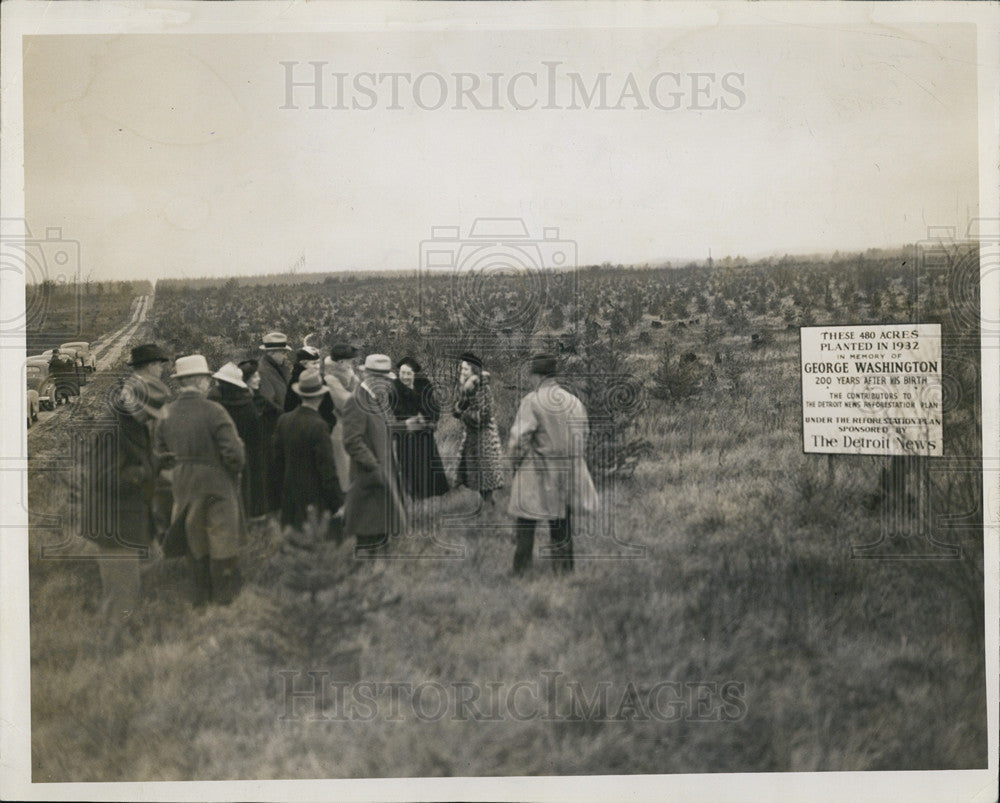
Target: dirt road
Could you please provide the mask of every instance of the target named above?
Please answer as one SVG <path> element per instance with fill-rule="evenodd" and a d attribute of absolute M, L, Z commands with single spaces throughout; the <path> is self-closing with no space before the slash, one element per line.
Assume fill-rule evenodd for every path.
<path fill-rule="evenodd" d="M 153 295 L 141 295 L 134 300 L 129 321 L 121 328 L 93 342 L 92 347 L 96 357 L 96 372 L 106 371 L 116 364 L 125 347 L 145 321 L 153 300 Z M 54 411 L 41 411 L 38 416 L 38 420 L 28 431 L 29 436 L 43 428 L 53 419 L 67 414 L 72 407 L 71 404 L 56 408 Z M 81 395 L 87 397 L 91 384 L 81 386 Z"/>

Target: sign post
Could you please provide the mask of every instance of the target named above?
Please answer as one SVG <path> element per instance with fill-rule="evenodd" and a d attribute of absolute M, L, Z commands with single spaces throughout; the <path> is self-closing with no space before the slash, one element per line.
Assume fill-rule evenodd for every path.
<path fill-rule="evenodd" d="M 904 558 L 897 549 L 880 549 L 882 541 L 922 535 L 930 544 L 940 548 L 929 532 L 929 475 L 926 458 L 943 456 L 941 340 L 941 324 L 873 325 L 806 327 L 800 329 L 804 453 L 827 454 L 829 479 L 833 484 L 835 455 L 882 455 L 891 458 L 883 471 L 878 495 L 882 502 L 882 537 L 873 543 L 851 548 L 854 557 Z M 937 551 L 920 557 L 955 557 Z"/>
<path fill-rule="evenodd" d="M 803 448 L 806 453 L 909 456 L 935 457 L 943 454 L 941 407 L 941 337 L 939 324 L 904 324 L 892 325 L 804 327 L 800 330 L 803 410 Z"/>

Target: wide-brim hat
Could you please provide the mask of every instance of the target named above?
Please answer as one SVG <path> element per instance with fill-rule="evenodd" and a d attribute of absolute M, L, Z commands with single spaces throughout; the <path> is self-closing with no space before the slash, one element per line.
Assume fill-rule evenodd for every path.
<path fill-rule="evenodd" d="M 392 364 L 391 360 L 387 355 L 381 354 L 370 354 L 365 357 L 364 367 L 365 371 L 388 376 L 392 374 Z"/>
<path fill-rule="evenodd" d="M 228 383 L 240 388 L 246 389 L 247 387 L 243 378 L 243 372 L 234 362 L 228 362 L 212 375 L 220 381 Z"/>
<path fill-rule="evenodd" d="M 287 337 L 284 333 L 278 332 L 270 332 L 263 337 L 260 350 L 291 350 L 287 342 Z"/>
<path fill-rule="evenodd" d="M 296 352 L 296 360 L 300 362 L 308 362 L 315 361 L 320 359 L 320 352 L 315 347 L 304 345 Z"/>
<path fill-rule="evenodd" d="M 297 382 L 292 383 L 291 389 L 301 397 L 314 397 L 322 395 L 328 392 L 328 388 L 324 382 L 319 372 L 320 371 L 311 370 L 303 372 Z"/>
<path fill-rule="evenodd" d="M 127 365 L 136 368 L 154 362 L 169 362 L 169 358 L 157 344 L 144 344 L 132 348 L 130 360 Z"/>
<path fill-rule="evenodd" d="M 199 354 L 195 354 L 176 358 L 175 365 L 174 378 L 180 378 L 192 376 L 211 376 L 212 374 L 205 357 Z"/>
<path fill-rule="evenodd" d="M 338 343 L 333 345 L 330 351 L 330 358 L 335 361 L 346 359 L 352 359 L 358 356 L 358 349 L 347 343 Z"/>

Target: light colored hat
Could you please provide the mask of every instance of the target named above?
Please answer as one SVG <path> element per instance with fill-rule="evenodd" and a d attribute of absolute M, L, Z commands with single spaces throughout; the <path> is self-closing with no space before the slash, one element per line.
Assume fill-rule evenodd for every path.
<path fill-rule="evenodd" d="M 287 343 L 287 338 L 285 334 L 280 332 L 275 331 L 265 335 L 262 340 L 261 350 L 291 350 Z"/>
<path fill-rule="evenodd" d="M 228 362 L 212 375 L 219 380 L 246 389 L 247 387 L 243 379 L 243 371 L 233 362 Z"/>
<path fill-rule="evenodd" d="M 369 372 L 388 375 L 392 373 L 392 363 L 389 357 L 383 354 L 370 354 L 365 358 L 364 369 Z"/>
<path fill-rule="evenodd" d="M 318 370 L 307 370 L 302 373 L 298 382 L 292 383 L 291 387 L 293 391 L 301 397 L 314 397 L 322 395 L 329 391 Z"/>
<path fill-rule="evenodd" d="M 180 378 L 190 376 L 197 376 L 201 375 L 210 376 L 212 373 L 204 356 L 197 354 L 177 358 L 175 362 L 175 367 L 174 378 Z"/>

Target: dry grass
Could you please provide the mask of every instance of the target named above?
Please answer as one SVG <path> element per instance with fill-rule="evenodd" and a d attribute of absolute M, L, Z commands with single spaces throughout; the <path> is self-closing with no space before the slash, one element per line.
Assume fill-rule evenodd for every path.
<path fill-rule="evenodd" d="M 539 567 L 523 581 L 509 577 L 513 548 L 504 504 L 455 521 L 451 531 L 410 533 L 392 548 L 414 559 L 359 563 L 346 545 L 320 545 L 314 564 L 330 574 L 314 594 L 287 587 L 292 568 L 273 530 L 254 530 L 244 550 L 250 585 L 232 607 L 195 613 L 187 601 L 187 571 L 182 561 L 156 563 L 143 578 L 149 602 L 122 649 L 110 655 L 100 652 L 99 578 L 92 563 L 40 560 L 41 530 L 32 533 L 31 582 L 33 781 L 61 781 L 475 775 L 928 769 L 983 767 L 986 763 L 981 531 L 969 529 L 962 560 L 951 562 L 851 560 L 850 547 L 880 533 L 879 512 L 867 506 L 881 463 L 873 458 L 842 458 L 830 478 L 826 458 L 800 453 L 794 332 L 761 351 L 743 354 L 734 374 L 740 393 L 722 376 L 698 397 L 673 406 L 656 403 L 643 413 L 636 430 L 655 447 L 630 480 L 607 495 L 619 541 L 645 550 L 642 558 L 606 538 L 580 535 L 577 549 L 620 559 L 581 560 L 572 576 L 556 578 Z M 316 719 L 311 701 L 299 700 L 287 720 L 282 669 L 296 673 L 295 688 L 308 685 L 307 670 L 325 671 L 336 681 L 470 683 L 507 689 L 520 680 L 539 685 L 548 671 L 562 673 L 551 697 L 522 705 L 523 712 L 557 712 L 552 721 L 501 716 L 490 722 L 447 714 L 437 721 L 418 718 L 406 704 L 397 722 L 383 704 L 373 720 Z M 620 704 L 630 685 L 644 693 L 661 681 L 743 684 L 742 707 L 730 721 L 636 717 Z M 589 716 L 572 717 L 574 680 L 589 700 L 602 682 L 609 683 L 608 699 Z M 458 490 L 442 500 L 442 512 L 473 511 L 474 495 Z M 54 491 L 51 476 L 34 475 L 31 503 Z M 461 559 L 440 559 L 442 542 L 463 547 Z M 454 456 L 455 436 L 443 430 L 444 457 Z"/>

